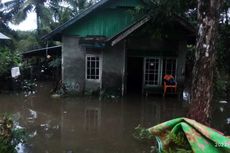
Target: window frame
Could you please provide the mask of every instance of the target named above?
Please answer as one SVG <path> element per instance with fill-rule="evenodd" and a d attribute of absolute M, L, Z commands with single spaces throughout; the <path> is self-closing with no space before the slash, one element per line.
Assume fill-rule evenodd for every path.
<path fill-rule="evenodd" d="M 175 57 L 165 57 L 167 58 L 163 58 L 162 62 L 162 77 L 165 77 L 163 75 L 165 75 L 167 71 L 167 62 L 168 64 L 167 60 L 175 60 L 175 72 L 174 73 L 176 74 L 172 74 L 176 80 L 177 72 L 177 63 L 178 59 Z M 172 71 L 172 66 L 170 69 L 171 73 Z M 165 68 L 164 66 L 165 63 Z"/>
<path fill-rule="evenodd" d="M 100 82 L 101 80 L 101 75 L 102 63 L 101 56 L 97 54 L 86 54 L 85 59 L 85 80 L 90 81 Z M 98 67 L 99 71 L 98 78 L 94 79 L 90 78 L 88 78 L 88 60 L 89 56 L 91 59 L 92 57 L 97 58 L 98 56 L 99 60 L 98 63 L 99 61 L 99 66 Z M 91 71 L 91 66 L 90 69 Z M 95 69 L 96 71 L 96 66 Z"/>
<path fill-rule="evenodd" d="M 155 56 L 157 57 L 145 57 L 144 60 L 144 66 L 143 81 L 143 85 L 147 87 L 154 87 L 159 86 L 161 81 L 161 77 L 160 77 L 162 74 L 162 69 L 161 71 L 162 67 L 162 61 L 161 57 Z M 152 75 L 150 74 L 148 74 L 146 72 L 148 68 L 146 66 L 147 60 L 152 60 L 150 59 L 158 60 L 158 66 L 157 70 L 158 68 L 157 75 L 158 73 L 157 80 L 153 80 L 158 82 L 155 83 L 157 84 L 150 84 L 145 81 L 147 81 L 145 77 L 146 77 L 147 74 L 148 76 L 149 78 L 149 75 Z"/>

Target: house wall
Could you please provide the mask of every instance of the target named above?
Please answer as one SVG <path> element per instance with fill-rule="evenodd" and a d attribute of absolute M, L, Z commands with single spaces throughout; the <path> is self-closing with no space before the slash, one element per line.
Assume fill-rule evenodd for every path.
<path fill-rule="evenodd" d="M 102 83 L 103 89 L 108 90 L 106 89 L 112 90 L 119 91 L 119 93 L 122 93 L 122 90 L 124 93 L 124 82 L 125 64 L 125 41 L 122 41 L 116 45 L 112 47 L 106 48 L 103 53 L 103 64 Z"/>
<path fill-rule="evenodd" d="M 85 83 L 84 85 L 85 79 L 85 52 L 83 48 L 79 45 L 79 38 L 77 37 L 67 36 L 63 36 L 62 41 L 63 41 L 62 56 L 62 78 L 67 90 L 76 93 L 82 93 L 84 89 Z"/>
<path fill-rule="evenodd" d="M 62 77 L 68 91 L 76 93 L 82 93 L 87 92 L 92 93 L 90 92 L 98 91 L 102 88 L 106 90 L 113 90 L 121 92 L 124 85 L 122 87 L 122 82 L 124 81 L 125 55 L 125 45 L 124 41 L 123 41 L 112 47 L 105 48 L 102 50 L 87 50 L 79 44 L 79 37 L 63 36 L 62 63 Z M 86 55 L 99 55 L 101 60 L 101 80 L 87 80 L 85 77 L 85 67 Z"/>

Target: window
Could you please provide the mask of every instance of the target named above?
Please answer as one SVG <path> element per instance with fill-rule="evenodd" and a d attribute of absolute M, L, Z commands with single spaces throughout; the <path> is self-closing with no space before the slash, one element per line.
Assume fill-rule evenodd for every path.
<path fill-rule="evenodd" d="M 100 60 L 99 56 L 89 55 L 86 58 L 86 78 L 90 80 L 99 80 L 100 78 Z"/>
<path fill-rule="evenodd" d="M 160 64 L 160 59 L 158 58 L 146 58 L 145 61 L 145 85 L 147 85 L 154 86 L 159 84 Z"/>
<path fill-rule="evenodd" d="M 174 76 L 175 78 L 176 72 L 176 59 L 174 58 L 167 58 L 163 60 L 163 76 L 162 77 L 166 74 L 170 74 Z"/>

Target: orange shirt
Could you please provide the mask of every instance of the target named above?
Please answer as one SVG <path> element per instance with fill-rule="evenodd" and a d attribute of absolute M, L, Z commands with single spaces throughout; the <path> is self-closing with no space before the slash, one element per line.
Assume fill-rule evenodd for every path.
<path fill-rule="evenodd" d="M 171 75 L 167 74 L 164 76 L 164 79 L 168 81 L 168 80 L 173 79 L 175 78 Z"/>

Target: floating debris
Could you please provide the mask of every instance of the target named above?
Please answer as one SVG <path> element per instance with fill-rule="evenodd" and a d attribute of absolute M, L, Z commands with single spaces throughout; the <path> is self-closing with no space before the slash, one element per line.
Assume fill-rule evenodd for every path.
<path fill-rule="evenodd" d="M 228 118 L 227 119 L 227 124 L 230 124 L 230 117 Z"/>
<path fill-rule="evenodd" d="M 62 96 L 59 94 L 52 94 L 51 97 L 54 98 L 60 98 Z"/>
<path fill-rule="evenodd" d="M 46 124 L 42 124 L 39 126 L 44 127 L 44 130 L 47 131 L 49 130 L 49 124 L 47 122 Z"/>
<path fill-rule="evenodd" d="M 36 129 L 33 133 L 29 134 L 29 137 L 32 138 L 36 136 L 37 134 L 37 133 Z"/>
<path fill-rule="evenodd" d="M 227 104 L 228 102 L 224 100 L 223 101 L 219 101 L 219 103 L 223 104 Z"/>
<path fill-rule="evenodd" d="M 57 125 L 55 126 L 51 127 L 54 129 L 59 129 L 59 125 Z"/>
<path fill-rule="evenodd" d="M 221 107 L 219 108 L 222 113 L 224 110 L 224 109 L 225 108 Z"/>
<path fill-rule="evenodd" d="M 191 98 L 190 97 L 190 93 L 185 89 L 183 92 L 182 96 L 183 95 L 182 99 L 183 97 L 183 101 L 190 103 Z"/>
<path fill-rule="evenodd" d="M 31 117 L 34 119 L 38 118 L 37 117 L 37 112 L 31 109 L 29 109 Z"/>

